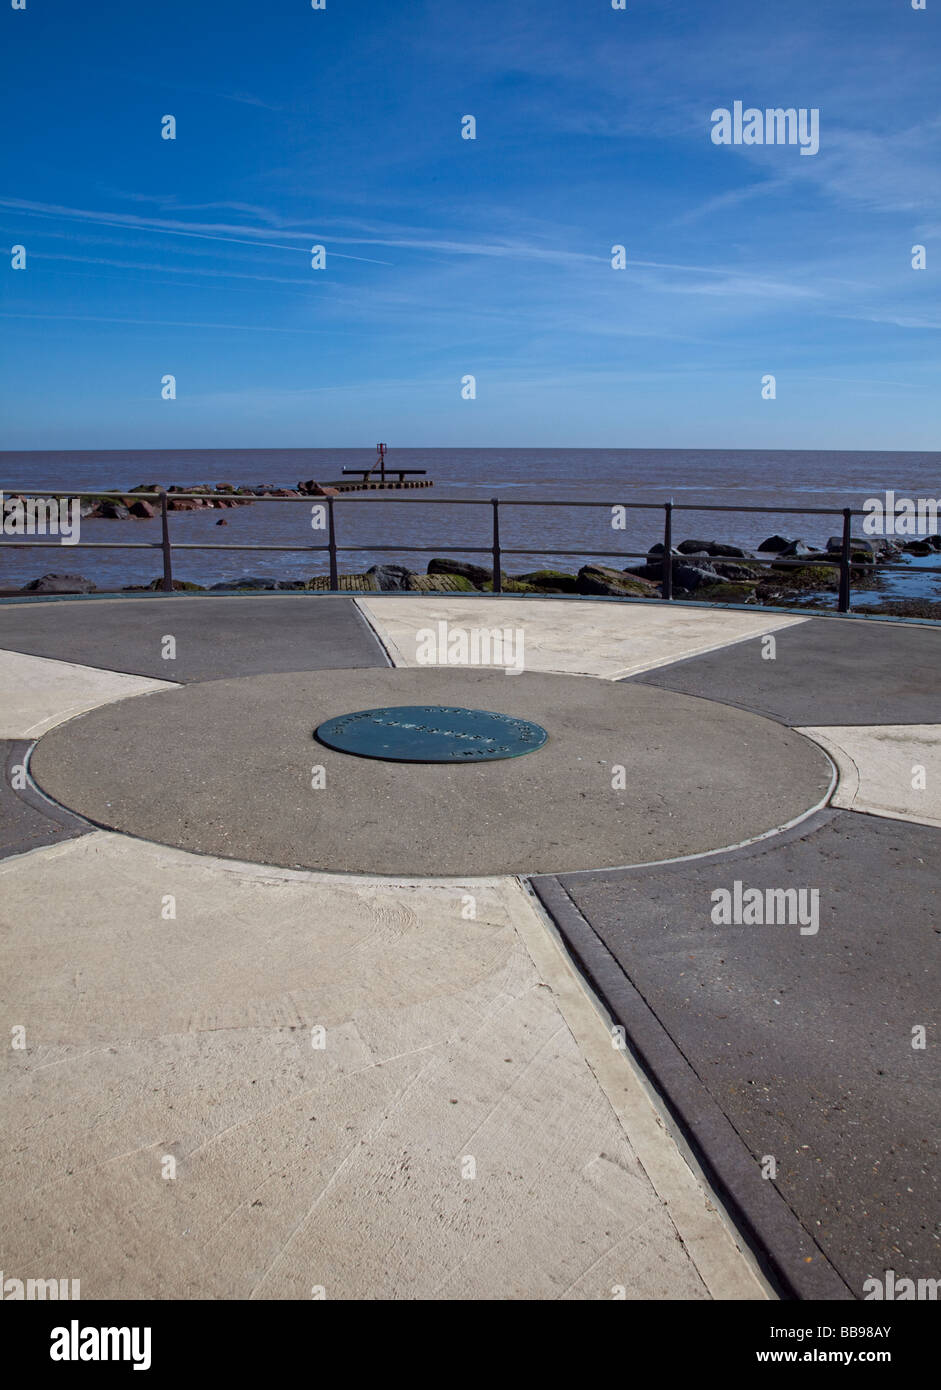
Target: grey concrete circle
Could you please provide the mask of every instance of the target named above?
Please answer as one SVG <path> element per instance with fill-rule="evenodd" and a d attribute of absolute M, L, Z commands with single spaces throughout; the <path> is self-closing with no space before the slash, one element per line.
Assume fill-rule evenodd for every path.
<path fill-rule="evenodd" d="M 290 867 L 399 876 L 559 872 L 653 861 L 722 848 L 779 827 L 817 805 L 827 792 L 832 770 L 825 754 L 798 734 L 752 713 L 633 683 L 534 673 L 513 675 L 475 667 L 280 672 L 195 684 L 102 707 L 51 731 L 40 742 L 30 763 L 35 780 L 48 795 L 97 824 L 189 850 Z M 353 758 L 320 745 L 310 737 L 316 725 L 351 709 L 429 703 L 477 706 L 539 723 L 550 739 L 538 756 L 466 765 L 395 763 Z"/>

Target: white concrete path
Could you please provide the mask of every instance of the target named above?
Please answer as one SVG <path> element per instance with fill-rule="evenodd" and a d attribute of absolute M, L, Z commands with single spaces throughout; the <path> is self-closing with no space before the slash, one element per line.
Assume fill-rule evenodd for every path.
<path fill-rule="evenodd" d="M 766 614 L 675 605 L 529 599 L 372 597 L 356 598 L 396 666 L 418 666 L 418 632 L 444 622 L 454 628 L 492 629 L 497 626 L 521 630 L 524 635 L 525 669 L 618 679 L 779 630 L 809 620 L 804 616 Z"/>
<path fill-rule="evenodd" d="M 65 720 L 106 703 L 149 692 L 177 688 L 173 683 L 38 657 L 0 649 L 0 739 L 33 739 Z"/>
<path fill-rule="evenodd" d="M 798 731 L 818 742 L 830 755 L 837 766 L 840 780 L 831 803 L 839 807 L 941 828 L 941 725 L 857 725 L 850 726 L 807 727 Z"/>
<path fill-rule="evenodd" d="M 625 1055 L 613 1048 L 604 1024 L 523 888 L 514 879 L 404 882 L 273 870 L 201 857 L 101 832 L 0 863 L 2 1017 L 25 1030 L 25 1048 L 7 1048 L 2 1110 L 4 1197 L 0 1227 L 0 1263 L 9 1277 L 80 1277 L 83 1298 L 308 1298 L 320 1287 L 328 1298 L 539 1299 L 760 1298 L 767 1292 L 700 1180 L 687 1166 Z"/>

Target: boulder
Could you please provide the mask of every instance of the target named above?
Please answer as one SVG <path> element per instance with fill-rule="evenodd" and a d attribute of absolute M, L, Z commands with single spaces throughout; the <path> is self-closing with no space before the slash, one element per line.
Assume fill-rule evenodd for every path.
<path fill-rule="evenodd" d="M 82 576 L 73 574 L 66 574 L 50 573 L 30 582 L 24 586 L 22 592 L 31 592 L 45 594 L 82 594 L 96 591 L 96 585 Z"/>
<path fill-rule="evenodd" d="M 173 591 L 182 592 L 205 592 L 205 587 L 189 581 L 183 581 L 175 578 L 172 582 L 172 587 Z M 143 588 L 149 591 L 163 591 L 163 577 L 159 577 Z M 139 589 L 142 586 L 134 586 Z"/>
<path fill-rule="evenodd" d="M 691 592 L 707 584 L 714 584 L 720 582 L 722 577 L 714 566 L 701 563 L 694 565 L 674 559 L 672 563 L 672 581 L 675 588 L 679 587 Z M 663 576 L 663 560 L 632 568 L 629 573 L 647 580 L 661 581 Z"/>
<path fill-rule="evenodd" d="M 748 553 L 741 548 L 712 540 L 708 541 L 690 539 L 680 542 L 677 548 L 679 553 L 688 555 L 700 553 L 710 556 L 724 556 L 732 558 L 746 558 Z M 662 544 L 657 553 L 662 553 Z"/>
<path fill-rule="evenodd" d="M 776 552 L 781 550 L 792 544 L 797 544 L 797 538 L 784 537 L 778 534 L 775 534 L 765 539 L 757 548 L 759 552 Z"/>
<path fill-rule="evenodd" d="M 585 565 L 578 573 L 575 592 L 584 595 L 613 596 L 638 596 L 651 597 L 657 587 L 651 583 L 644 582 L 635 575 L 602 565 Z"/>
<path fill-rule="evenodd" d="M 446 557 L 442 558 L 433 558 L 427 565 L 427 574 L 439 574 L 456 575 L 466 578 L 478 589 L 488 582 L 492 583 L 493 576 L 492 569 L 462 561 Z"/>
<path fill-rule="evenodd" d="M 128 519 L 130 515 L 129 508 L 121 502 L 113 501 L 104 501 L 99 505 L 98 515 L 104 518 L 113 519 Z M 137 506 L 147 505 L 146 504 L 140 502 L 133 504 Z"/>
<path fill-rule="evenodd" d="M 802 539 L 798 538 L 789 542 L 778 551 L 778 558 L 800 558 L 809 556 L 814 553 L 814 548 L 807 543 Z"/>
<path fill-rule="evenodd" d="M 856 554 L 867 552 L 874 556 L 897 552 L 898 547 L 884 537 L 862 537 L 850 536 L 851 553 Z M 826 551 L 831 555 L 840 553 L 842 549 L 842 536 L 830 536 L 826 543 Z"/>
<path fill-rule="evenodd" d="M 719 561 L 712 566 L 716 573 L 726 580 L 740 582 L 760 578 L 763 572 L 761 567 Z"/>
<path fill-rule="evenodd" d="M 750 552 L 736 546 L 724 543 L 712 542 L 708 548 L 708 555 L 715 557 L 744 558 L 749 558 Z"/>
<path fill-rule="evenodd" d="M 374 578 L 379 590 L 403 591 L 411 589 L 410 583 L 413 573 L 410 569 L 400 565 L 383 565 L 373 565 L 366 573 Z"/>
<path fill-rule="evenodd" d="M 133 502 L 128 509 L 130 515 L 139 518 L 150 519 L 155 516 L 155 508 L 150 502 L 140 499 Z"/>
<path fill-rule="evenodd" d="M 238 589 L 273 590 L 277 587 L 277 581 L 265 579 L 255 576 L 247 576 L 235 580 L 219 582 L 209 587 L 214 591 Z"/>
<path fill-rule="evenodd" d="M 568 573 L 548 569 L 527 573 L 517 577 L 520 582 L 528 585 L 535 589 L 569 593 L 576 592 L 577 582 L 576 576 Z"/>

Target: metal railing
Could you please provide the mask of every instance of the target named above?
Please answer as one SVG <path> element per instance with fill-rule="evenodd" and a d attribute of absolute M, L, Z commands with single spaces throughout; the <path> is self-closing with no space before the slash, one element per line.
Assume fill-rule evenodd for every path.
<path fill-rule="evenodd" d="M 61 489 L 3 489 L 0 495 L 70 499 L 156 500 L 160 506 L 161 538 L 160 542 L 74 542 L 69 548 L 102 549 L 160 549 L 163 562 L 162 590 L 173 592 L 172 556 L 174 551 L 200 550 L 328 553 L 330 591 L 339 589 L 338 556 L 344 553 L 376 553 L 385 550 L 400 553 L 490 554 L 493 568 L 492 593 L 502 593 L 502 559 L 509 555 L 543 556 L 547 554 L 585 559 L 598 558 L 636 559 L 654 565 L 661 561 L 661 596 L 665 602 L 673 599 L 673 568 L 687 557 L 672 554 L 672 563 L 662 563 L 672 553 L 673 515 L 678 512 L 780 515 L 816 515 L 842 518 L 841 550 L 831 558 L 760 556 L 715 556 L 709 558 L 728 565 L 839 568 L 838 612 L 849 612 L 853 569 L 863 571 L 863 562 L 853 559 L 852 518 L 868 515 L 863 511 L 849 508 L 733 506 L 723 504 L 610 502 L 580 500 L 414 497 L 318 497 L 307 494 L 286 497 L 232 492 L 102 491 L 79 490 L 66 492 Z M 663 554 L 617 550 L 556 550 L 504 547 L 500 538 L 500 510 L 509 507 L 584 507 L 663 512 Z M 223 500 L 257 503 L 301 503 L 322 506 L 326 511 L 327 542 L 323 544 L 279 545 L 171 541 L 169 525 L 169 502 L 193 499 L 203 501 Z M 335 510 L 336 502 L 418 505 L 490 506 L 492 513 L 492 537 L 490 545 L 338 545 Z M 0 547 L 42 547 L 50 542 L 3 539 Z M 879 572 L 913 572 L 905 564 L 879 563 Z M 941 566 L 919 567 L 918 574 L 941 574 Z"/>

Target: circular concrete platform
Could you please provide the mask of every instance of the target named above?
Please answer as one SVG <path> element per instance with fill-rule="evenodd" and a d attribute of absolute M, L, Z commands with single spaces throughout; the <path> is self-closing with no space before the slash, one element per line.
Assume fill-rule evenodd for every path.
<path fill-rule="evenodd" d="M 426 668 L 281 673 L 202 683 L 110 704 L 56 728 L 41 740 L 30 763 L 33 776 L 47 795 L 102 826 L 194 851 L 289 867 L 402 876 L 558 872 L 647 862 L 722 848 L 777 828 L 819 804 L 831 783 L 831 765 L 821 750 L 787 728 L 742 710 L 631 683 L 532 673 L 510 676 L 493 670 Z M 473 705 L 536 722 L 547 729 L 550 741 L 536 756 L 468 765 L 391 763 L 349 756 L 317 744 L 312 733 L 321 722 L 354 709 L 422 703 Z"/>

